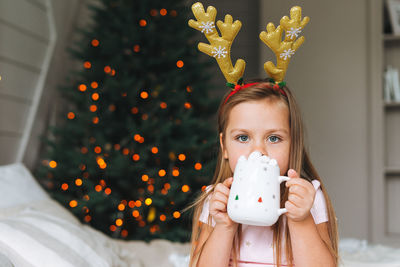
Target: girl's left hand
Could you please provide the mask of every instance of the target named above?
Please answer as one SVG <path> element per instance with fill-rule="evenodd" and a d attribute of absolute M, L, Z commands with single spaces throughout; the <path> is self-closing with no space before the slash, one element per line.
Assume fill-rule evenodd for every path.
<path fill-rule="evenodd" d="M 311 215 L 310 211 L 313 205 L 316 191 L 311 183 L 304 179 L 300 178 L 296 171 L 292 169 L 288 170 L 288 175 L 291 179 L 286 182 L 286 187 L 289 187 L 289 192 L 288 201 L 286 201 L 285 206 L 287 210 L 286 216 L 293 221 L 299 222 L 304 220 Z"/>

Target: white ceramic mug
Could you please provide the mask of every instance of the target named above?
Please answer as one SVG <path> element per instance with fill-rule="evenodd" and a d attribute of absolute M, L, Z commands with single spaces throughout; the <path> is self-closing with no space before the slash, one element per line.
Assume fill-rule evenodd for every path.
<path fill-rule="evenodd" d="M 287 181 L 291 178 L 284 176 L 280 176 L 280 170 L 276 160 L 263 155 L 259 151 L 251 152 L 247 160 L 243 155 L 239 157 L 235 170 L 228 201 L 227 210 L 229 217 L 235 222 L 243 224 L 261 226 L 271 226 L 278 220 L 279 216 L 288 211 L 284 208 L 280 208 L 280 182 Z"/>

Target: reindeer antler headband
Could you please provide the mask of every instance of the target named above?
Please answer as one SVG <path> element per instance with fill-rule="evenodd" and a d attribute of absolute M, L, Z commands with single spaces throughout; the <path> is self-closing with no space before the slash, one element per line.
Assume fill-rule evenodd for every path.
<path fill-rule="evenodd" d="M 232 88 L 232 92 L 228 96 L 225 101 L 226 102 L 230 96 L 240 90 L 257 83 L 242 85 L 245 66 L 245 61 L 241 59 L 237 60 L 235 66 L 232 65 L 230 53 L 232 43 L 239 31 L 242 25 L 239 20 L 233 21 L 232 15 L 226 14 L 224 22 L 217 20 L 217 26 L 221 34 L 221 37 L 214 26 L 217 10 L 210 5 L 205 13 L 203 5 L 199 2 L 192 5 L 192 10 L 197 21 L 190 19 L 188 23 L 190 27 L 203 32 L 210 44 L 199 43 L 198 48 L 200 51 L 215 58 L 227 82 L 227 85 Z M 275 83 L 274 88 L 279 89 L 282 94 L 287 95 L 281 88 L 285 85 L 284 78 L 291 58 L 304 41 L 304 37 L 302 36 L 296 40 L 296 39 L 309 21 L 309 17 L 305 17 L 301 20 L 301 8 L 297 6 L 291 8 L 290 13 L 290 19 L 286 16 L 282 17 L 279 26 L 275 28 L 274 23 L 268 23 L 266 28 L 267 32 L 264 31 L 260 33 L 260 39 L 275 53 L 277 61 L 276 66 L 270 61 L 264 63 L 264 69 L 271 78 L 271 82 Z M 282 40 L 283 31 L 285 31 L 285 38 Z"/>

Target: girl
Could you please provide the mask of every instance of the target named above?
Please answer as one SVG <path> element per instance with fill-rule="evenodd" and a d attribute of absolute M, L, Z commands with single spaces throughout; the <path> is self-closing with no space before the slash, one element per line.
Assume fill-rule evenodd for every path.
<path fill-rule="evenodd" d="M 306 151 L 304 143 L 302 119 L 294 97 L 287 87 L 278 87 L 266 80 L 247 84 L 234 94 L 226 95 L 220 105 L 218 115 L 218 127 L 220 139 L 220 147 L 217 165 L 212 182 L 193 204 L 194 210 L 190 266 L 294 266 L 298 267 L 305 266 L 338 266 L 338 237 L 335 213 L 325 188 Z M 277 160 L 282 175 L 288 175 L 292 180 L 281 184 L 281 205 L 287 209 L 287 213 L 281 216 L 275 225 L 270 227 L 242 225 L 232 221 L 227 214 L 227 203 L 234 169 L 240 155 L 247 156 L 255 150 Z"/>

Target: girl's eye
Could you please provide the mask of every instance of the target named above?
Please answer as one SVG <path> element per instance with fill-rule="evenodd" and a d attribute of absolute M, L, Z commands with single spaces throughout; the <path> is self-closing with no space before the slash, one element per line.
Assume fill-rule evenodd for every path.
<path fill-rule="evenodd" d="M 269 136 L 268 139 L 271 143 L 276 143 L 281 140 L 280 139 L 280 138 L 276 136 Z"/>
<path fill-rule="evenodd" d="M 242 142 L 244 142 L 248 141 L 248 136 L 246 135 L 241 135 L 237 137 L 238 140 Z"/>

